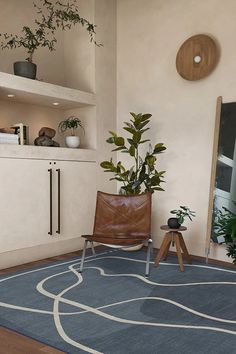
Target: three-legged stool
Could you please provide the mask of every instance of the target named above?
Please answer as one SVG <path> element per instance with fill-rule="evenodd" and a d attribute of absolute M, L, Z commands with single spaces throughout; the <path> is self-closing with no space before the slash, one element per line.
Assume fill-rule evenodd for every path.
<path fill-rule="evenodd" d="M 184 271 L 184 268 L 182 255 L 181 248 L 183 252 L 183 254 L 190 265 L 191 263 L 191 259 L 186 247 L 182 234 L 180 231 L 184 231 L 188 229 L 187 228 L 183 226 L 177 229 L 172 229 L 167 225 L 163 225 L 162 224 L 161 229 L 166 231 L 164 238 L 159 251 L 156 258 L 155 262 L 155 266 L 158 266 L 160 261 L 162 257 L 165 259 L 167 259 L 169 248 L 172 242 L 172 246 L 176 245 L 176 250 L 181 271 Z"/>

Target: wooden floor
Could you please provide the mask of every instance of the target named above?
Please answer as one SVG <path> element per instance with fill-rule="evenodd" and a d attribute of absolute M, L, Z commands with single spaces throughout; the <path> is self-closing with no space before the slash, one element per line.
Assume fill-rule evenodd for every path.
<path fill-rule="evenodd" d="M 37 341 L 31 339 L 25 336 L 19 334 L 15 332 L 0 326 L 0 354 L 41 354 L 45 353 L 52 354 L 62 354 L 62 352 Z M 34 262 L 29 263 L 22 265 L 2 270 L 0 270 L 0 275 L 5 275 L 11 272 L 22 270 L 26 270 L 34 266 L 39 266 L 46 265 L 52 263 L 56 261 L 63 261 L 73 257 L 81 256 L 81 251 L 79 251 L 63 255 L 54 257 Z M 211 259 L 209 261 L 210 264 L 216 264 L 231 267 L 235 269 L 235 265 L 228 263 Z M 190 256 L 194 259 L 204 262 L 204 257 Z M 98 248 L 101 252 L 105 248 L 100 246 Z M 176 252 L 170 252 L 173 256 Z M 157 251 L 156 249 L 154 255 Z"/>
<path fill-rule="evenodd" d="M 28 337 L 19 334 L 15 332 L 0 326 L 0 354 L 41 354 L 45 353 L 52 354 L 61 354 L 65 352 L 63 352 L 48 346 L 35 340 L 33 340 Z M 31 267 L 36 266 L 46 265 L 52 263 L 56 261 L 63 261 L 69 258 L 79 256 L 81 255 L 81 251 L 77 251 L 79 252 L 75 252 L 60 256 L 58 256 L 43 260 L 29 263 L 23 265 L 10 268 L 2 270 L 0 270 L 0 275 L 5 275 L 11 272 L 22 270 L 26 270 Z"/>
<path fill-rule="evenodd" d="M 63 352 L 45 345 L 45 344 L 41 343 L 19 334 L 9 330 L 2 327 L 0 327 L 0 353 L 3 354 L 41 354 L 45 353 L 52 354 L 62 354 Z"/>

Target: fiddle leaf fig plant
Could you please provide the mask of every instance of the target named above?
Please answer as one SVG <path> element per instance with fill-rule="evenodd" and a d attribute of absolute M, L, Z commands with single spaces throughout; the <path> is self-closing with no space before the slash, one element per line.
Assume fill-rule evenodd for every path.
<path fill-rule="evenodd" d="M 117 135 L 117 133 L 110 131 L 110 137 L 106 140 L 109 144 L 114 145 L 114 149 L 111 151 L 119 151 L 128 154 L 132 158 L 133 162 L 129 168 L 126 168 L 120 160 L 116 165 L 111 158 L 109 161 L 103 161 L 100 165 L 104 170 L 106 172 L 110 172 L 114 174 L 114 177 L 110 178 L 110 180 L 116 180 L 122 183 L 120 193 L 128 195 L 132 195 L 139 194 L 143 192 L 149 192 L 153 193 L 156 191 L 164 191 L 159 185 L 164 182 L 163 177 L 165 171 L 157 171 L 156 167 L 157 161 L 157 155 L 163 152 L 166 148 L 163 143 L 156 143 L 153 149 L 150 143 L 148 150 L 144 156 L 140 155 L 140 146 L 151 141 L 143 138 L 143 134 L 151 128 L 148 125 L 152 116 L 151 114 L 143 114 L 141 113 L 137 114 L 130 112 L 132 117 L 129 122 L 124 122 L 125 126 L 122 128 L 129 133 L 129 137 L 127 138 Z"/>
<path fill-rule="evenodd" d="M 36 50 L 40 47 L 47 47 L 50 51 L 54 51 L 57 40 L 55 36 L 56 30 L 60 29 L 64 31 L 66 30 L 70 30 L 72 26 L 79 24 L 86 29 L 90 37 L 90 41 L 95 43 L 96 46 L 102 46 L 95 41 L 95 25 L 91 23 L 86 19 L 81 16 L 77 3 L 77 0 L 69 0 L 64 3 L 58 0 L 52 2 L 47 0 L 37 0 L 33 5 L 37 13 L 37 17 L 34 22 L 34 27 L 30 27 L 26 25 L 22 26 L 21 34 L 4 33 L 0 33 L 0 37 L 3 37 L 0 45 L 2 49 L 13 49 L 19 47 L 24 47 L 28 55 L 26 60 L 33 63 L 33 56 Z"/>

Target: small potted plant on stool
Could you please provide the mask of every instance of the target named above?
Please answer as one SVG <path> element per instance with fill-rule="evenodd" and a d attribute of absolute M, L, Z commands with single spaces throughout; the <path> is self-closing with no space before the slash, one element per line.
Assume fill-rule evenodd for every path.
<path fill-rule="evenodd" d="M 180 206 L 180 209 L 170 211 L 171 214 L 176 214 L 176 217 L 169 218 L 167 223 L 170 228 L 177 229 L 182 225 L 186 217 L 188 217 L 192 222 L 192 217 L 195 217 L 195 212 L 190 210 L 187 206 Z"/>

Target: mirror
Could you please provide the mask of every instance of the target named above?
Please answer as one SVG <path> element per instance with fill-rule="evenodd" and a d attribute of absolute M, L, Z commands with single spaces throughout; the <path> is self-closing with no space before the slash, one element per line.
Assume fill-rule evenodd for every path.
<path fill-rule="evenodd" d="M 236 123 L 236 102 L 224 103 L 222 101 L 222 96 L 217 99 L 216 117 L 213 152 L 212 165 L 211 182 L 209 204 L 207 235 L 206 254 L 208 256 L 210 249 L 210 242 L 220 243 L 218 244 L 224 243 L 224 237 L 216 235 L 216 229 L 215 224 L 217 211 L 225 207 L 233 212 L 236 212 L 236 207 L 232 201 L 236 201 Z"/>

